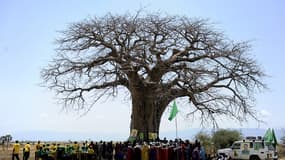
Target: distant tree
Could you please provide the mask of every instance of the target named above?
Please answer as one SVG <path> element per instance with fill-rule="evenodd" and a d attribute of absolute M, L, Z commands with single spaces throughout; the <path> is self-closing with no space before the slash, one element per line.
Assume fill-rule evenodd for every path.
<path fill-rule="evenodd" d="M 9 144 L 12 140 L 12 136 L 10 134 L 7 134 L 6 136 L 5 134 L 6 144 L 8 150 Z"/>
<path fill-rule="evenodd" d="M 8 134 L 4 137 L 6 137 L 6 140 L 7 144 L 11 142 L 12 140 L 12 136 L 9 134 Z"/>
<path fill-rule="evenodd" d="M 2 148 L 2 150 L 5 150 L 5 146 L 4 148 L 5 142 L 5 137 L 3 136 L 0 137 L 0 141 Z"/>
<path fill-rule="evenodd" d="M 9 134 L 5 135 L 0 137 L 0 141 L 2 146 L 3 151 L 4 149 L 4 148 L 5 143 L 8 150 L 9 144 L 12 140 L 12 136 Z"/>
<path fill-rule="evenodd" d="M 158 134 L 162 115 L 170 102 L 177 98 L 184 97 L 193 109 L 187 116 L 199 115 L 202 123 L 209 122 L 217 125 L 216 120 L 217 116 L 228 116 L 242 122 L 249 116 L 256 118 L 253 108 L 254 94 L 257 89 L 263 89 L 266 85 L 261 81 L 264 74 L 255 60 L 250 55 L 251 47 L 248 42 L 234 42 L 230 40 L 221 33 L 215 30 L 207 20 L 199 19 L 192 19 L 182 16 L 163 16 L 159 14 L 144 14 L 139 12 L 135 14 L 115 15 L 108 14 L 102 17 L 90 18 L 70 25 L 61 35 L 57 42 L 57 54 L 47 67 L 42 70 L 41 75 L 44 83 L 47 87 L 56 92 L 57 96 L 64 105 L 79 111 L 89 111 L 98 100 L 104 97 L 116 97 L 122 88 L 129 95 L 132 102 L 132 109 L 130 131 L 135 130 L 137 135 L 143 135 L 144 139 L 148 139 L 149 132 Z"/>
<path fill-rule="evenodd" d="M 223 129 L 219 130 L 213 133 L 213 137 L 212 138 L 214 145 L 216 148 L 217 149 L 223 148 L 227 148 L 231 146 L 232 145 L 234 141 L 240 140 L 242 138 L 242 134 L 238 131 L 236 130 Z"/>
<path fill-rule="evenodd" d="M 213 150 L 213 145 L 211 144 L 213 144 L 212 140 L 212 136 L 206 132 L 200 131 L 200 133 L 199 131 L 195 137 L 195 139 L 199 141 L 205 148 L 206 153 L 211 154 L 213 152 L 212 148 Z"/>

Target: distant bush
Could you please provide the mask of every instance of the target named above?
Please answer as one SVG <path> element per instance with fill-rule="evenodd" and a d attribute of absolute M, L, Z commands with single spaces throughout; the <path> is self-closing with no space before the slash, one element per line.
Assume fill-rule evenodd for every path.
<path fill-rule="evenodd" d="M 231 146 L 233 142 L 241 139 L 242 138 L 242 134 L 239 131 L 235 130 L 222 129 L 217 131 L 213 134 L 212 139 L 212 140 L 216 149 L 223 148 L 227 148 Z"/>
<path fill-rule="evenodd" d="M 213 144 L 211 135 L 206 132 L 204 132 L 200 131 L 195 137 L 196 140 L 200 141 L 200 142 L 204 147 L 207 154 L 212 154 L 214 152 L 213 147 L 213 145 L 211 144 Z"/>
<path fill-rule="evenodd" d="M 239 131 L 235 130 L 224 129 L 220 129 L 212 134 L 212 135 L 202 131 L 198 133 L 197 134 L 195 137 L 196 140 L 200 141 L 200 143 L 204 146 L 206 151 L 208 154 L 212 154 L 218 149 L 223 148 L 227 148 L 231 146 L 233 142 L 241 139 L 242 138 L 242 134 Z"/>

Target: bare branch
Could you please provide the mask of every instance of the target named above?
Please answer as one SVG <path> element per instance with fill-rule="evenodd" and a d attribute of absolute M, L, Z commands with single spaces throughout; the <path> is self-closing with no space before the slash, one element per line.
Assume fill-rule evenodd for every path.
<path fill-rule="evenodd" d="M 228 40 L 223 33 L 216 31 L 206 19 L 193 19 L 177 16 L 161 16 L 157 14 L 144 14 L 140 11 L 136 14 L 114 15 L 108 14 L 103 17 L 90 18 L 70 25 L 68 29 L 61 32 L 61 36 L 57 41 L 58 46 L 57 50 L 58 54 L 50 64 L 42 70 L 42 77 L 47 87 L 55 91 L 66 106 L 77 105 L 77 109 L 81 109 L 89 105 L 88 110 L 96 101 L 105 96 L 116 96 L 120 87 L 127 89 L 133 97 L 140 96 L 137 100 L 151 101 L 158 106 L 156 110 L 161 115 L 169 102 L 176 98 L 185 97 L 189 98 L 189 104 L 195 108 L 189 115 L 199 113 L 203 122 L 210 121 L 215 125 L 217 116 L 227 116 L 241 121 L 249 115 L 257 119 L 253 106 L 255 90 L 267 88 L 262 79 L 265 75 L 255 60 L 249 56 L 251 51 L 249 42 L 233 42 Z"/>

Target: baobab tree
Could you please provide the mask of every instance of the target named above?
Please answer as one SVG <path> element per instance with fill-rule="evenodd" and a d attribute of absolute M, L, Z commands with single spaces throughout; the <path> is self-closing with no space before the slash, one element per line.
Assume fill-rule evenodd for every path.
<path fill-rule="evenodd" d="M 227 116 L 242 122 L 248 117 L 257 118 L 253 105 L 255 92 L 266 87 L 262 80 L 265 75 L 256 61 L 250 56 L 251 46 L 248 42 L 235 42 L 229 39 L 222 33 L 213 28 L 207 19 L 193 19 L 182 16 L 162 16 L 156 13 L 152 14 L 138 12 L 137 14 L 112 15 L 108 14 L 102 17 L 89 18 L 72 24 L 62 31 L 60 37 L 56 40 L 57 48 L 57 53 L 53 60 L 42 70 L 41 75 L 46 87 L 54 91 L 65 107 L 77 110 L 90 110 L 98 100 L 104 97 L 116 96 L 124 91 L 129 92 L 132 107 L 130 131 L 134 130 L 144 135 L 144 139 L 148 139 L 148 133 L 159 133 L 159 129 L 161 118 L 166 108 L 174 99 L 184 97 L 192 110 L 188 115 L 200 115 L 202 122 L 210 122 L 216 125 L 218 116 Z"/>

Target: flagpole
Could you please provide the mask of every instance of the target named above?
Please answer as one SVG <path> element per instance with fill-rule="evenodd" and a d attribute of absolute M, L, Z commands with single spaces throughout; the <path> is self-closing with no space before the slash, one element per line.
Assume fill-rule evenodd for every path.
<path fill-rule="evenodd" d="M 177 129 L 177 117 L 176 115 L 175 120 L 176 132 L 176 140 L 178 138 Z"/>
<path fill-rule="evenodd" d="M 174 119 L 172 118 L 175 118 L 175 122 L 176 134 L 176 140 L 178 138 L 177 127 L 177 120 L 176 115 L 178 112 L 178 110 L 174 99 L 172 110 L 171 108 L 171 112 L 168 119 L 170 121 Z"/>

